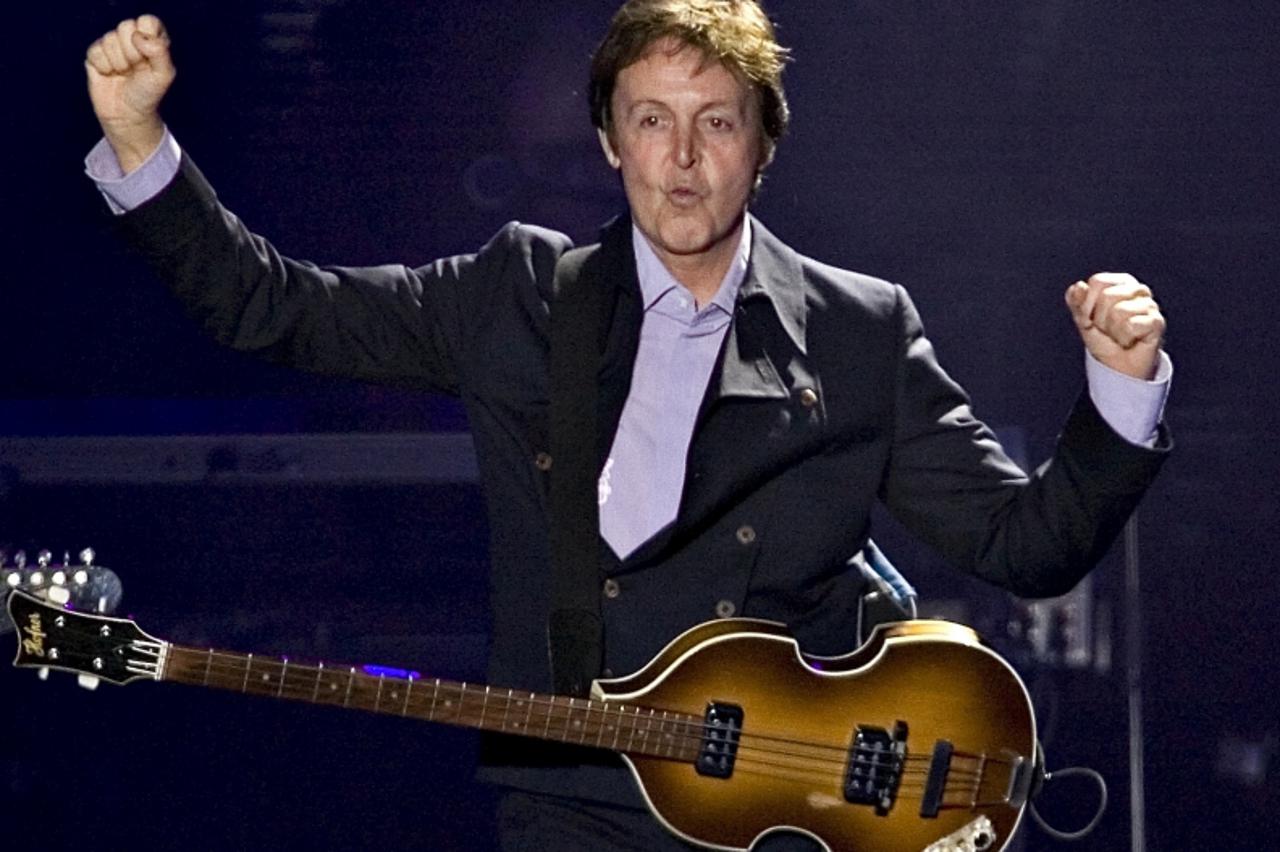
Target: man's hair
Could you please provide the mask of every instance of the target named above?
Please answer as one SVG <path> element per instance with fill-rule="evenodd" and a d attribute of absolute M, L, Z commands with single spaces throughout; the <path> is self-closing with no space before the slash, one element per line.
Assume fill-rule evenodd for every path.
<path fill-rule="evenodd" d="M 593 56 L 588 94 L 593 125 L 609 133 L 612 121 L 610 105 L 619 72 L 642 58 L 654 43 L 669 38 L 696 49 L 751 84 L 759 94 L 766 163 L 789 123 L 789 111 L 781 78 L 789 52 L 778 44 L 772 24 L 756 0 L 627 0 L 614 16 L 609 29 Z"/>

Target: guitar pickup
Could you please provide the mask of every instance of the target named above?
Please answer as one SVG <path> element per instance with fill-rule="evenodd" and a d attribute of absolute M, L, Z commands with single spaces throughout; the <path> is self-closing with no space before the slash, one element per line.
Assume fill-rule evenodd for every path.
<path fill-rule="evenodd" d="M 698 774 L 711 777 L 726 779 L 732 776 L 741 735 L 744 713 L 740 706 L 712 702 L 708 707 L 704 720 L 701 745 L 695 767 Z"/>
<path fill-rule="evenodd" d="M 870 726 L 858 726 L 850 749 L 844 787 L 845 800 L 853 804 L 874 805 L 878 816 L 886 816 L 893 806 L 901 779 L 907 751 L 908 726 L 900 720 L 895 723 L 893 734 L 883 728 Z"/>

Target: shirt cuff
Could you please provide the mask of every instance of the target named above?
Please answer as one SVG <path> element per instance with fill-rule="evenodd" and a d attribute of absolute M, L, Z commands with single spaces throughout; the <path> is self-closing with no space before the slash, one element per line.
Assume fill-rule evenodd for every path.
<path fill-rule="evenodd" d="M 173 180 L 179 170 L 182 152 L 173 136 L 166 127 L 162 141 L 155 151 L 134 171 L 125 176 L 113 149 L 105 138 L 99 141 L 85 158 L 85 173 L 97 186 L 113 213 L 119 215 L 137 208 L 157 195 Z"/>
<path fill-rule="evenodd" d="M 1155 378 L 1148 381 L 1135 378 L 1109 368 L 1086 352 L 1086 374 L 1090 397 L 1101 416 L 1114 431 L 1131 444 L 1152 448 L 1157 440 L 1157 428 L 1161 420 L 1171 381 L 1173 369 L 1171 359 L 1162 350 Z"/>

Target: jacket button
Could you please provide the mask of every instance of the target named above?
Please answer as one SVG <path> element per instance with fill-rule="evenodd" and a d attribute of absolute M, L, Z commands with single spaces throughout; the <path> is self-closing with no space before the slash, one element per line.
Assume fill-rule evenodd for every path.
<path fill-rule="evenodd" d="M 748 525 L 742 525 L 735 533 L 738 542 L 745 546 L 753 544 L 756 540 L 757 536 L 756 532 L 752 526 Z"/>
<path fill-rule="evenodd" d="M 535 457 L 535 465 L 539 471 L 547 472 L 551 470 L 553 462 L 552 456 L 548 453 L 544 452 L 539 452 Z"/>
<path fill-rule="evenodd" d="M 812 388 L 804 388 L 799 393 L 799 400 L 801 405 L 806 408 L 813 408 L 818 402 L 818 395 Z"/>
<path fill-rule="evenodd" d="M 604 581 L 602 589 L 604 596 L 610 599 L 615 599 L 619 597 L 621 590 L 619 585 L 616 580 L 611 578 Z"/>
<path fill-rule="evenodd" d="M 733 602 L 728 600 L 720 600 L 715 607 L 715 613 L 718 618 L 728 618 L 733 616 L 736 612 L 736 608 Z"/>

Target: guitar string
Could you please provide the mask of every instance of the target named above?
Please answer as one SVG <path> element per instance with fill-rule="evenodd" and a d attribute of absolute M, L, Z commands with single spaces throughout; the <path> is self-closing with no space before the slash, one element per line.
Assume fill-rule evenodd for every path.
<path fill-rule="evenodd" d="M 699 728 L 704 732 L 723 733 L 723 729 L 699 723 L 698 717 L 678 711 L 663 711 L 653 707 L 634 707 L 638 710 L 652 710 L 656 713 L 667 713 L 669 718 L 663 719 L 656 715 L 645 715 L 641 713 L 627 713 L 625 706 L 611 702 L 590 700 L 594 707 L 573 707 L 532 693 L 532 697 L 520 697 L 520 703 L 547 709 L 547 719 L 540 718 L 538 722 L 546 722 L 550 725 L 556 724 L 554 717 L 558 709 L 566 711 L 566 722 L 573 723 L 572 714 L 575 710 L 586 717 L 584 724 L 574 726 L 576 730 L 581 730 L 581 743 L 590 736 L 593 721 L 588 717 L 594 713 L 601 717 L 595 732 L 598 745 L 603 746 L 603 738 L 610 728 L 605 728 L 603 723 L 611 716 L 616 716 L 618 722 L 643 722 L 647 727 L 641 728 L 636 725 L 619 725 L 629 729 L 632 734 L 639 733 L 647 735 L 654 733 L 653 722 L 659 723 L 658 735 L 669 738 L 683 738 L 687 745 L 704 741 L 698 732 Z M 260 665 L 270 665 L 276 669 L 275 674 L 285 674 L 284 681 L 307 674 L 315 674 L 317 679 L 322 678 L 326 671 L 336 676 L 363 682 L 368 686 L 379 682 L 379 678 L 347 669 L 337 668 L 327 669 L 295 664 L 288 664 L 268 658 L 257 660 Z M 774 742 L 837 752 L 842 763 L 849 752 L 846 747 L 773 736 L 769 734 L 740 732 L 739 747 L 741 751 L 743 741 L 749 738 L 755 741 Z M 227 654 L 215 650 L 212 655 L 230 659 L 230 663 L 221 663 L 218 668 L 224 668 L 237 679 L 243 678 L 251 664 L 244 656 Z M 436 689 L 443 686 L 456 695 L 461 706 L 470 692 L 471 698 L 486 697 L 469 684 L 440 681 Z M 496 692 L 489 691 L 487 698 L 508 702 L 514 700 L 516 695 L 525 695 L 512 690 L 509 696 L 503 695 L 504 689 Z M 906 755 L 904 760 L 911 762 L 933 761 L 929 755 Z M 311 687 L 314 693 L 315 684 L 310 683 L 311 678 L 307 678 L 308 684 L 283 684 L 289 690 L 299 690 L 304 687 Z M 982 761 L 982 756 L 955 752 L 955 756 L 962 760 Z M 429 718 L 437 719 L 439 701 L 434 701 L 429 710 Z M 202 656 L 210 655 L 209 651 L 173 648 L 177 650 Z M 417 678 L 413 683 L 427 682 L 436 685 L 435 678 Z M 408 684 L 406 679 L 394 678 L 383 682 L 393 684 L 399 683 Z M 987 759 L 987 763 L 1006 764 L 1001 759 Z M 468 720 L 463 719 L 458 715 L 455 722 L 466 725 Z M 270 683 L 270 672 L 263 672 L 269 680 L 252 684 Z M 765 747 L 752 745 L 745 747 L 768 751 Z M 794 756 L 813 757 L 796 751 Z M 325 705 L 316 697 L 312 702 Z M 302 695 L 288 696 L 305 700 Z M 276 692 L 282 691 L 276 683 Z M 676 730 L 667 730 L 668 725 Z M 449 706 L 451 700 L 444 703 Z M 566 728 L 566 736 L 570 736 Z"/>
<path fill-rule="evenodd" d="M 676 718 L 628 714 L 625 710 L 626 705 L 591 700 L 599 707 L 575 708 L 544 698 L 520 698 L 533 707 L 546 707 L 548 717 L 538 720 L 547 722 L 548 727 L 556 726 L 555 711 L 562 708 L 568 714 L 563 722 L 574 723 L 571 713 L 576 710 L 588 718 L 592 713 L 600 714 L 601 719 L 594 730 L 597 745 L 603 748 L 603 740 L 608 731 L 603 725 L 608 716 L 616 716 L 617 721 L 644 722 L 648 727 L 634 725 L 618 727 L 631 731 L 633 741 L 635 732 L 647 736 L 655 733 L 667 739 L 667 744 L 658 747 L 664 750 L 681 747 L 694 748 L 703 741 L 697 730 L 723 733 L 723 729 L 700 723 L 697 717 L 678 711 L 662 711 L 657 708 L 639 708 L 674 714 Z M 264 658 L 254 662 L 274 667 L 276 674 L 284 674 L 285 685 L 273 684 L 277 696 L 285 690 L 300 690 L 314 692 L 314 685 L 309 677 L 306 684 L 289 684 L 291 677 L 301 677 L 310 673 L 315 674 L 317 681 L 326 672 L 371 686 L 379 682 L 377 677 L 339 668 L 326 669 L 292 664 L 288 665 L 269 658 Z M 850 751 L 844 746 L 789 739 L 763 734 L 741 732 L 739 739 L 739 753 L 745 750 L 822 760 L 820 756 L 794 752 L 780 751 L 753 744 L 755 740 L 795 745 L 837 752 L 839 757 L 829 762 L 842 766 Z M 214 651 L 212 656 L 226 658 L 232 662 L 220 662 L 216 669 L 223 669 L 236 680 L 242 679 L 251 665 L 247 657 Z M 466 684 L 441 681 L 439 686 L 446 687 L 457 696 L 460 706 L 474 687 Z M 587 719 L 572 732 L 566 727 L 564 731 L 565 740 L 580 731 L 579 743 L 586 743 L 592 732 L 592 719 Z M 932 760 L 930 755 L 909 755 L 903 757 L 905 762 L 923 762 Z M 206 657 L 210 652 L 172 646 L 175 650 Z M 438 701 L 433 701 L 427 717 L 434 720 L 439 718 Z M 496 693 L 490 692 L 488 697 L 506 701 L 514 700 L 515 692 L 508 698 L 500 690 Z M 961 759 L 981 761 L 983 757 L 976 755 L 967 755 L 957 752 L 955 756 Z M 463 725 L 476 721 L 463 719 L 460 711 L 453 721 Z M 262 672 L 269 678 L 265 681 L 253 681 L 251 685 L 271 684 L 271 672 Z M 409 685 L 409 681 L 396 678 L 382 683 Z M 424 682 L 435 684 L 435 679 L 414 679 L 415 684 Z M 998 759 L 988 759 L 987 763 L 1006 763 Z M 299 694 L 288 697 L 303 700 L 309 700 Z M 660 728 L 655 732 L 651 724 L 656 721 Z M 249 691 L 240 687 L 229 687 L 239 691 Z M 312 697 L 312 703 L 326 703 Z M 664 730 L 669 724 L 675 731 Z M 472 695 L 473 699 L 483 695 Z"/>
<path fill-rule="evenodd" d="M 841 774 L 846 770 L 849 754 L 842 749 L 840 759 L 828 759 L 821 756 L 799 752 L 782 751 L 754 745 L 752 741 L 758 738 L 768 739 L 757 735 L 743 734 L 739 742 L 739 747 L 735 761 L 744 763 L 760 759 L 751 757 L 755 753 L 780 756 L 784 758 L 793 758 L 800 763 L 770 764 L 776 767 L 788 767 L 801 771 L 806 771 L 806 763 L 816 771 L 831 772 Z M 667 722 L 676 727 L 675 733 L 659 729 L 656 734 L 666 739 L 655 746 L 647 738 L 655 732 L 650 728 L 639 731 L 645 738 L 645 745 L 657 750 L 657 756 L 661 757 L 663 751 L 672 752 L 676 751 L 698 753 L 702 740 L 690 733 L 697 726 L 688 720 L 696 718 L 685 714 L 678 714 L 684 717 L 685 721 L 667 719 Z M 306 690 L 306 684 L 291 684 L 289 674 L 290 668 L 282 662 L 278 664 L 273 660 L 267 659 L 262 662 L 271 664 L 276 674 L 284 675 L 275 679 L 277 683 L 271 684 L 271 672 L 263 672 L 267 677 L 267 681 L 249 681 L 255 686 L 264 686 L 275 693 L 276 697 L 283 697 L 286 690 L 290 693 L 288 697 L 302 699 L 306 697 L 298 693 L 299 689 Z M 637 718 L 650 723 L 652 718 L 643 716 L 628 716 L 621 705 L 607 705 L 602 702 L 599 710 L 581 711 L 588 715 L 592 712 L 599 712 L 602 719 L 595 731 L 595 744 L 601 747 L 613 747 L 613 743 L 605 746 L 604 741 L 610 729 L 602 724 L 607 716 L 616 714 L 619 722 Z M 899 767 L 888 765 L 872 766 L 871 771 L 882 775 L 894 773 L 895 767 L 900 778 L 908 779 L 913 776 L 928 773 L 923 767 L 914 767 L 907 765 Z M 244 677 L 250 667 L 249 661 L 245 659 L 235 658 L 246 665 L 229 666 L 223 663 L 218 667 L 233 680 L 244 682 Z M 957 784 L 977 775 L 974 771 L 952 765 L 947 776 Z M 559 726 L 554 716 L 554 711 L 558 705 L 569 712 L 569 707 L 543 702 L 548 708 L 547 719 L 538 721 L 545 721 L 548 729 Z M 589 722 L 580 727 L 579 743 L 586 743 L 593 733 Z M 408 681 L 396 679 L 390 682 L 393 687 L 389 701 L 399 701 L 398 694 L 395 689 L 396 684 L 408 685 Z M 438 699 L 427 710 L 427 718 L 439 718 Z M 406 714 L 413 707 L 412 694 L 406 690 L 406 701 L 401 713 Z M 634 748 L 634 735 L 637 729 L 631 732 L 628 742 L 628 748 L 614 748 L 616 750 L 637 752 Z M 329 669 L 338 678 L 346 677 L 351 682 L 351 672 L 338 669 Z M 567 742 L 572 738 L 575 732 L 566 724 L 562 733 L 562 739 Z M 853 759 L 855 763 L 861 763 L 866 768 L 866 753 L 856 752 Z M 311 685 L 312 700 L 315 702 L 316 689 L 322 669 L 315 668 L 317 683 Z M 464 719 L 461 707 L 453 721 L 465 724 L 476 719 Z M 367 675 L 362 677 L 357 674 L 354 678 L 363 680 L 367 686 L 379 681 Z M 455 684 L 451 690 L 461 698 L 465 695 L 462 684 Z M 613 738 L 615 743 L 621 739 L 626 726 L 620 725 Z M 291 671 L 306 674 L 307 667 L 294 665 Z M 498 696 L 509 703 L 504 715 L 509 714 L 511 697 L 503 697 L 500 692 Z M 194 652 L 198 656 L 208 656 L 208 652 Z M 568 723 L 574 720 L 568 715 L 562 722 Z M 521 701 L 532 704 L 537 703 L 522 697 Z M 503 723 L 503 730 L 509 730 L 510 726 Z M 330 684 L 336 690 L 338 686 L 335 681 Z M 826 745 L 810 744 L 825 749 Z M 382 681 L 383 689 L 388 681 Z M 646 753 L 642 748 L 638 753 Z M 427 682 L 434 683 L 430 678 Z M 920 756 L 923 762 L 925 756 Z"/>
<path fill-rule="evenodd" d="M 803 754 L 783 752 L 772 752 L 778 754 L 828 766 L 826 770 L 794 763 L 783 763 L 763 759 L 742 753 L 740 748 L 739 756 L 735 762 L 735 771 L 751 774 L 780 778 L 789 782 L 811 785 L 817 782 L 834 786 L 838 789 L 843 783 L 844 768 L 841 763 Z M 953 769 L 944 788 L 944 797 L 949 794 L 972 795 L 980 786 L 981 778 L 966 777 Z M 896 787 L 897 797 L 909 800 L 923 796 L 924 781 L 906 777 Z M 285 675 L 274 683 L 276 693 L 294 694 L 304 684 L 290 684 L 287 671 L 282 664 L 279 670 Z M 220 673 L 229 676 L 232 681 L 242 680 L 247 666 L 232 666 L 222 665 Z M 336 678 L 350 677 L 350 670 L 330 669 Z M 269 690 L 273 685 L 270 681 L 250 681 L 253 686 L 266 686 Z M 912 769 L 903 769 L 903 776 L 913 776 Z M 387 701 L 399 701 L 398 692 L 392 692 L 396 697 Z M 397 680 L 392 683 L 407 685 L 408 681 Z M 461 684 L 457 684 L 457 693 L 462 695 Z M 292 666 L 293 671 L 300 671 L 304 667 Z M 695 741 L 695 738 L 684 736 L 684 740 Z M 413 703 L 411 698 L 407 706 L 412 707 Z M 752 748 L 748 747 L 744 751 L 751 752 Z M 414 684 L 423 682 L 415 679 Z M 371 678 L 367 683 L 376 682 Z M 660 754 L 656 759 L 664 759 Z M 430 710 L 436 709 L 434 703 Z M 555 709 L 548 703 L 549 709 Z"/>
<path fill-rule="evenodd" d="M 703 733 L 722 734 L 724 729 L 701 722 L 701 718 L 681 710 L 665 710 L 660 707 L 644 707 L 590 699 L 591 708 L 567 706 L 568 698 L 563 696 L 547 696 L 536 693 L 509 691 L 502 687 L 487 693 L 490 700 L 508 701 L 517 700 L 535 707 L 546 707 L 549 716 L 561 709 L 571 714 L 574 710 L 585 715 L 598 714 L 604 719 L 612 716 L 621 722 L 629 720 L 675 727 L 682 736 L 701 743 Z M 836 743 L 820 743 L 762 733 L 740 732 L 740 739 L 748 737 L 765 741 L 832 751 L 844 758 L 850 748 Z M 446 681 L 433 678 L 415 678 L 412 683 L 436 683 L 458 697 L 460 704 L 468 697 L 484 699 L 485 693 L 474 684 Z M 343 678 L 352 674 L 353 668 L 322 668 L 290 663 L 286 679 L 313 673 L 318 679 L 328 672 Z M 235 678 L 242 678 L 247 661 L 246 656 L 212 650 L 212 655 L 229 660 L 222 664 Z M 1006 765 L 1011 761 L 955 750 L 951 759 L 985 761 L 989 764 Z M 378 683 L 379 677 L 355 670 L 354 678 L 369 685 Z M 255 665 L 272 665 L 284 673 L 284 664 L 269 658 L 252 660 Z M 638 711 L 645 710 L 668 715 L 666 719 L 642 713 L 627 713 L 627 705 Z M 904 760 L 924 762 L 933 760 L 931 755 L 912 755 L 908 754 Z M 203 656 L 211 652 L 173 646 L 175 650 Z M 409 683 L 405 678 L 392 678 L 388 683 Z M 585 702 L 587 698 L 573 698 L 573 701 Z M 652 734 L 651 725 L 643 730 Z M 659 733 L 670 734 L 664 728 Z"/>
<path fill-rule="evenodd" d="M 514 691 L 507 697 L 505 688 L 488 692 L 488 699 L 509 702 L 517 699 L 536 708 L 545 708 L 548 726 L 554 728 L 557 709 L 566 711 L 565 723 L 573 723 L 572 713 L 576 711 L 587 717 L 574 731 L 582 731 L 581 744 L 591 737 L 593 720 L 589 718 L 593 713 L 601 716 L 594 729 L 598 746 L 608 733 L 603 724 L 611 715 L 619 722 L 631 722 L 619 736 L 638 733 L 648 736 L 655 733 L 651 724 L 656 721 L 660 727 L 656 734 L 669 740 L 667 747 L 679 747 L 678 739 L 688 748 L 703 742 L 699 732 L 721 734 L 726 730 L 703 723 L 699 717 L 683 712 L 644 707 L 635 709 L 669 714 L 665 719 L 657 716 L 626 712 L 626 705 L 592 699 L 592 707 L 573 707 L 536 694 L 531 698 Z M 221 658 L 212 671 L 223 671 L 237 680 L 243 678 L 253 663 L 272 667 L 274 671 L 261 673 L 268 677 L 268 681 L 253 681 L 251 685 L 272 684 L 277 692 L 300 690 L 314 694 L 314 682 L 328 673 L 370 686 L 379 683 L 379 678 L 347 668 L 324 668 L 294 664 L 267 658 L 250 661 L 242 655 L 172 646 L 171 651 L 193 655 Z M 770 749 L 755 742 L 791 745 L 835 752 L 831 762 L 842 766 L 850 753 L 848 746 L 793 739 L 760 733 L 739 731 L 738 750 L 757 751 L 818 760 L 824 759 L 817 755 Z M 472 693 L 476 686 L 440 680 L 439 687 L 447 687 L 462 705 L 467 697 L 482 698 L 485 693 Z M 902 757 L 905 762 L 932 762 L 931 755 L 908 754 Z M 983 761 L 983 756 L 956 751 L 952 759 Z M 432 701 L 428 718 L 438 719 L 438 701 Z M 381 682 L 408 686 L 410 682 L 399 677 Z M 435 685 L 437 679 L 419 678 L 412 681 L 414 685 L 426 682 Z M 325 704 L 317 698 L 308 699 L 301 694 L 288 697 Z M 273 675 L 283 674 L 284 685 L 270 681 Z M 1009 762 L 996 758 L 987 758 L 987 764 L 1005 764 Z M 453 720 L 465 725 L 467 721 L 460 714 Z M 307 680 L 305 684 L 289 683 L 294 678 Z M 879 752 L 863 750 L 855 754 L 884 754 Z M 422 696 L 413 696 L 418 703 L 422 703 Z M 648 724 L 643 729 L 636 722 Z M 664 730 L 668 726 L 674 727 L 674 731 Z M 249 691 L 236 686 L 236 691 Z M 566 727 L 565 736 L 572 735 Z"/>

